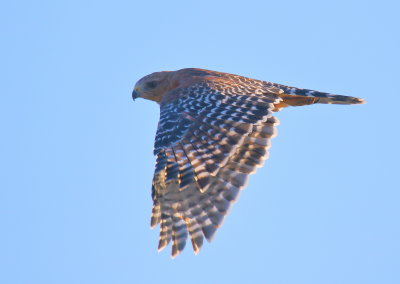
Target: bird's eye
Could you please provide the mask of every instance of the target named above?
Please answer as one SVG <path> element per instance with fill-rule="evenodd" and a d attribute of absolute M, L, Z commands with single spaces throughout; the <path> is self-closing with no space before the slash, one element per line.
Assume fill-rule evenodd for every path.
<path fill-rule="evenodd" d="M 147 83 L 146 82 L 146 86 L 151 89 L 155 88 L 157 86 L 157 82 L 155 81 L 151 81 Z"/>

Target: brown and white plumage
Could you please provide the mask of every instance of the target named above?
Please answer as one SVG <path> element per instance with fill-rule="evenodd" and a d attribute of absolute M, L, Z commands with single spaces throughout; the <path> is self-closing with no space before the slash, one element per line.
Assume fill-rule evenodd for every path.
<path fill-rule="evenodd" d="M 202 246 L 204 236 L 209 242 L 221 224 L 231 205 L 238 197 L 240 190 L 244 188 L 249 174 L 254 173 L 267 157 L 271 138 L 276 135 L 276 126 L 280 123 L 272 114 L 284 107 L 307 105 L 316 103 L 335 104 L 359 104 L 364 102 L 362 99 L 296 88 L 220 72 L 191 68 L 174 71 L 157 72 L 146 76 L 138 81 L 132 95 L 134 99 L 140 97 L 155 101 L 160 104 L 160 119 L 156 136 L 154 151 L 156 162 L 152 188 L 153 207 L 151 221 L 151 228 L 160 223 L 160 237 L 158 249 L 163 249 L 172 239 L 172 257 L 178 255 L 183 249 L 189 234 L 194 252 L 198 253 Z"/>

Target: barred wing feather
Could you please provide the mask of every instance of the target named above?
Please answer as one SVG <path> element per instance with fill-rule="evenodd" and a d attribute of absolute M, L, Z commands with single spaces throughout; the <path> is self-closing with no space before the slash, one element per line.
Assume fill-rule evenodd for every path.
<path fill-rule="evenodd" d="M 172 257 L 178 255 L 184 248 L 189 234 L 195 254 L 201 249 L 204 237 L 210 242 L 221 224 L 231 205 L 237 198 L 241 189 L 245 186 L 249 174 L 253 173 L 267 157 L 271 139 L 276 133 L 275 127 L 279 122 L 272 114 L 274 107 L 281 99 L 271 92 L 260 90 L 257 85 L 246 88 L 235 86 L 230 86 L 225 83 L 203 82 L 186 88 L 176 89 L 169 97 L 175 99 L 161 103 L 160 119 L 156 137 L 154 153 L 157 157 L 152 189 L 153 206 L 151 222 L 152 227 L 160 224 L 159 250 L 163 249 L 172 239 Z"/>

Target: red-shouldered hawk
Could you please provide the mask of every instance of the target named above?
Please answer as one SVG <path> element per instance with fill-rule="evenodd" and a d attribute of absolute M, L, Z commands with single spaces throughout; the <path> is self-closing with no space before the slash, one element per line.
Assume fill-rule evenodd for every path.
<path fill-rule="evenodd" d="M 284 107 L 308 105 L 317 103 L 328 104 L 359 104 L 364 103 L 363 99 L 297 88 L 220 72 L 191 68 L 174 71 L 155 72 L 137 81 L 132 94 L 133 99 L 142 98 L 154 101 L 160 104 L 160 118 L 155 141 L 154 154 L 156 158 L 155 171 L 152 184 L 152 194 L 153 204 L 151 220 L 151 228 L 160 223 L 160 236 L 158 249 L 162 250 L 172 240 L 172 257 L 176 256 L 184 249 L 188 233 L 195 253 L 199 252 L 203 243 L 203 237 L 210 241 L 221 224 L 231 205 L 238 197 L 240 190 L 244 188 L 249 174 L 254 173 L 267 157 L 270 146 L 270 139 L 276 135 L 276 126 L 280 123 L 272 114 Z"/>

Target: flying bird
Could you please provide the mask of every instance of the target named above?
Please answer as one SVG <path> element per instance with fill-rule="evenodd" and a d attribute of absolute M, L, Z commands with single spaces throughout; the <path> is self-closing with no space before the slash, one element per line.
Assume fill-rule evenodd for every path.
<path fill-rule="evenodd" d="M 153 203 L 151 219 L 151 228 L 160 225 L 159 251 L 166 247 L 172 239 L 172 257 L 176 256 L 184 249 L 188 234 L 195 254 L 199 253 L 204 239 L 211 241 L 217 229 L 221 224 L 231 205 L 238 197 L 240 190 L 244 188 L 249 175 L 255 172 L 268 157 L 271 138 L 277 134 L 276 127 L 280 122 L 273 114 L 283 108 L 290 106 L 299 106 L 315 104 L 361 104 L 365 101 L 359 98 L 332 94 L 306 89 L 302 89 L 226 73 L 194 68 L 188 68 L 175 71 L 156 72 L 142 78 L 136 83 L 132 95 L 133 99 L 142 98 L 157 102 L 160 106 L 160 118 L 155 140 L 154 151 L 156 162 L 152 186 L 152 195 Z"/>

